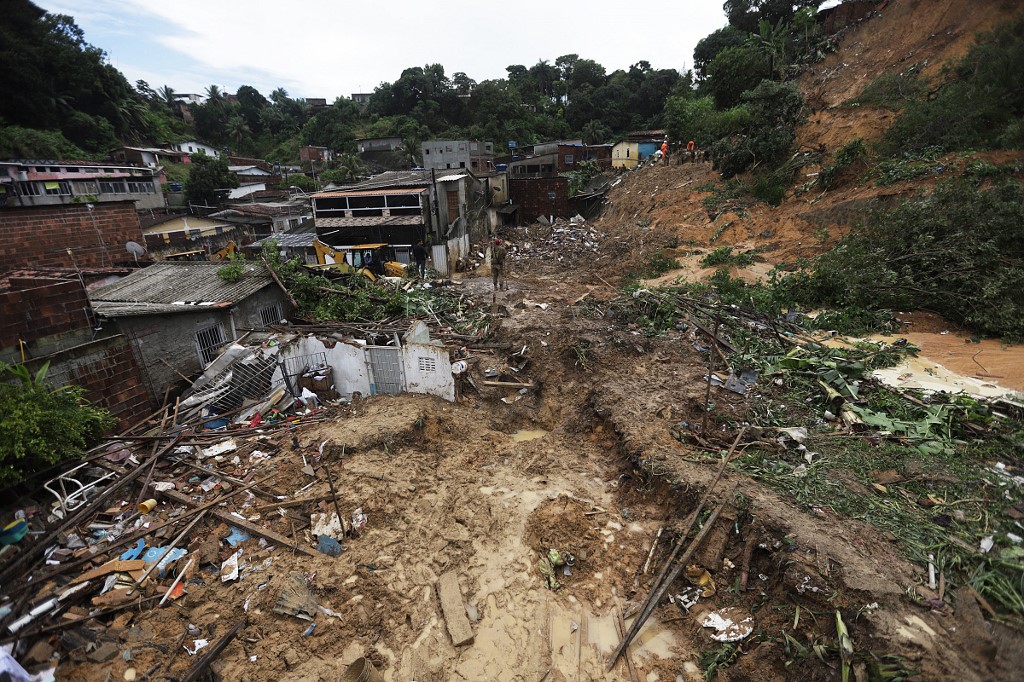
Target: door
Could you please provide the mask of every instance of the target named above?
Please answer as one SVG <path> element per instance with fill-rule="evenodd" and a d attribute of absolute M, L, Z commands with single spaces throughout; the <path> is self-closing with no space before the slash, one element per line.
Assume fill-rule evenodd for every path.
<path fill-rule="evenodd" d="M 371 394 L 385 394 L 394 395 L 403 391 L 405 387 L 403 364 L 402 349 L 389 347 L 375 346 L 367 346 L 366 351 L 372 377 L 371 384 Z"/>

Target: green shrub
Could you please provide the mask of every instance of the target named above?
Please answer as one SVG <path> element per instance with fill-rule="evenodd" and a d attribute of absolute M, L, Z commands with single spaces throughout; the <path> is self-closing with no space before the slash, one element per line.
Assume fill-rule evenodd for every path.
<path fill-rule="evenodd" d="M 709 253 L 701 260 L 701 264 L 706 267 L 712 267 L 718 265 L 735 265 L 741 267 L 752 264 L 754 261 L 752 256 L 748 253 L 733 254 L 733 247 L 725 246 L 716 249 Z"/>
<path fill-rule="evenodd" d="M 817 178 L 819 186 L 826 190 L 833 187 L 841 172 L 845 169 L 852 166 L 856 163 L 864 164 L 867 157 L 867 150 L 863 138 L 856 137 L 838 150 L 835 155 L 833 163 L 822 168 Z"/>
<path fill-rule="evenodd" d="M 0 413 L 4 414 L 0 422 L 0 486 L 5 487 L 15 484 L 48 467 L 66 460 L 80 457 L 85 450 L 99 442 L 105 430 L 117 423 L 106 410 L 93 406 L 84 399 L 84 388 L 69 386 L 52 390 L 45 383 L 48 362 L 33 376 L 24 365 L 9 365 L 0 361 Z"/>
<path fill-rule="evenodd" d="M 913 154 L 934 146 L 945 152 L 974 149 L 1020 148 L 1024 139 L 1020 115 L 1024 108 L 1024 18 L 1012 23 L 1002 25 L 992 33 L 981 35 L 961 62 L 945 76 L 947 81 L 930 99 L 910 101 L 886 133 L 879 147 L 884 155 Z"/>
<path fill-rule="evenodd" d="M 1014 339 L 1024 338 L 1024 299 L 1020 295 L 1020 282 L 1024 281 L 1024 245 L 1020 238 L 1020 225 L 1024 224 L 1024 187 L 1012 180 L 1005 180 L 991 189 L 982 189 L 964 180 L 943 182 L 932 194 L 894 208 L 874 210 L 865 224 L 852 230 L 836 247 L 813 262 L 813 273 L 788 277 L 781 286 L 796 300 L 807 305 L 872 310 L 933 310 L 956 323 L 961 323 L 982 332 Z"/>
<path fill-rule="evenodd" d="M 849 103 L 856 104 L 868 104 L 895 111 L 902 108 L 912 101 L 920 99 L 927 94 L 927 88 L 919 79 L 914 66 L 906 71 L 898 74 L 887 73 L 880 76 L 865 87 L 859 95 Z"/>

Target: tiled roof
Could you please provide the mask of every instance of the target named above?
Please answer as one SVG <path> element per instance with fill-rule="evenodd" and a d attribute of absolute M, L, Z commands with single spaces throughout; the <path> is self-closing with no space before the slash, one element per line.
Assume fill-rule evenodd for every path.
<path fill-rule="evenodd" d="M 339 228 L 385 226 L 396 226 L 423 225 L 423 219 L 419 216 L 392 216 L 388 217 L 378 216 L 368 217 L 316 218 L 316 228 Z"/>
<path fill-rule="evenodd" d="M 217 272 L 225 264 L 192 262 L 161 262 L 138 271 L 111 285 L 97 290 L 90 295 L 90 300 L 96 312 L 105 317 L 122 317 L 139 315 L 195 312 L 205 309 L 230 307 L 267 286 L 274 284 L 269 272 L 262 264 L 251 263 L 244 265 L 244 274 L 237 282 L 231 283 L 218 276 Z"/>
<path fill-rule="evenodd" d="M 371 189 L 354 190 L 342 189 L 320 192 L 315 195 L 315 198 L 350 197 L 355 196 L 375 196 L 405 194 L 419 194 L 427 191 L 426 188 L 411 187 L 411 188 Z"/>

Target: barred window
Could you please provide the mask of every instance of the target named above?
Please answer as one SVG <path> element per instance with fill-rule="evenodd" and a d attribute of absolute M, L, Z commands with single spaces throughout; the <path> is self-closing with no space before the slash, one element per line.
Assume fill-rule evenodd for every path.
<path fill-rule="evenodd" d="M 420 372 L 436 372 L 436 361 L 434 358 L 423 356 L 418 356 L 418 368 Z"/>
<path fill-rule="evenodd" d="M 217 357 L 219 348 L 224 345 L 226 341 L 223 328 L 220 323 L 217 323 L 199 330 L 195 333 L 195 341 L 198 355 L 203 368 L 209 364 Z"/>
<path fill-rule="evenodd" d="M 280 303 L 260 309 L 260 316 L 262 324 L 265 327 L 269 325 L 279 323 L 283 318 L 283 316 Z"/>

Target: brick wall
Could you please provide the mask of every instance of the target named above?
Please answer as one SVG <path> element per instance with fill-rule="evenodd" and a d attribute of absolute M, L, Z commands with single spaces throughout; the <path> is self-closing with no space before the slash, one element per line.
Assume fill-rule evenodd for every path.
<path fill-rule="evenodd" d="M 542 215 L 546 216 L 569 217 L 568 198 L 568 179 L 563 177 L 547 178 L 513 178 L 509 177 L 509 194 L 512 201 L 520 206 L 519 213 L 520 219 L 524 221 L 531 221 Z"/>
<path fill-rule="evenodd" d="M 58 267 L 102 268 L 135 263 L 125 247 L 129 239 L 142 245 L 143 237 L 133 201 L 96 203 L 91 210 L 83 204 L 58 205 L 23 208 L 0 208 L 0 272 L 23 267 L 43 268 Z M 66 252 L 69 247 L 74 255 L 74 265 Z"/>
<path fill-rule="evenodd" d="M 26 345 L 26 353 L 31 357 L 52 353 L 62 347 L 84 342 L 92 337 L 92 320 L 86 293 L 79 280 L 36 276 L 13 276 L 8 279 L 8 287 L 0 290 L 0 357 L 20 357 L 22 342 Z"/>
<path fill-rule="evenodd" d="M 154 408 L 141 371 L 128 339 L 120 335 L 94 341 L 61 351 L 45 358 L 39 358 L 26 364 L 33 373 L 47 360 L 51 364 L 46 378 L 54 387 L 72 384 L 86 388 L 85 397 L 91 402 L 107 409 L 120 422 L 115 432 L 123 430 L 151 413 Z"/>

